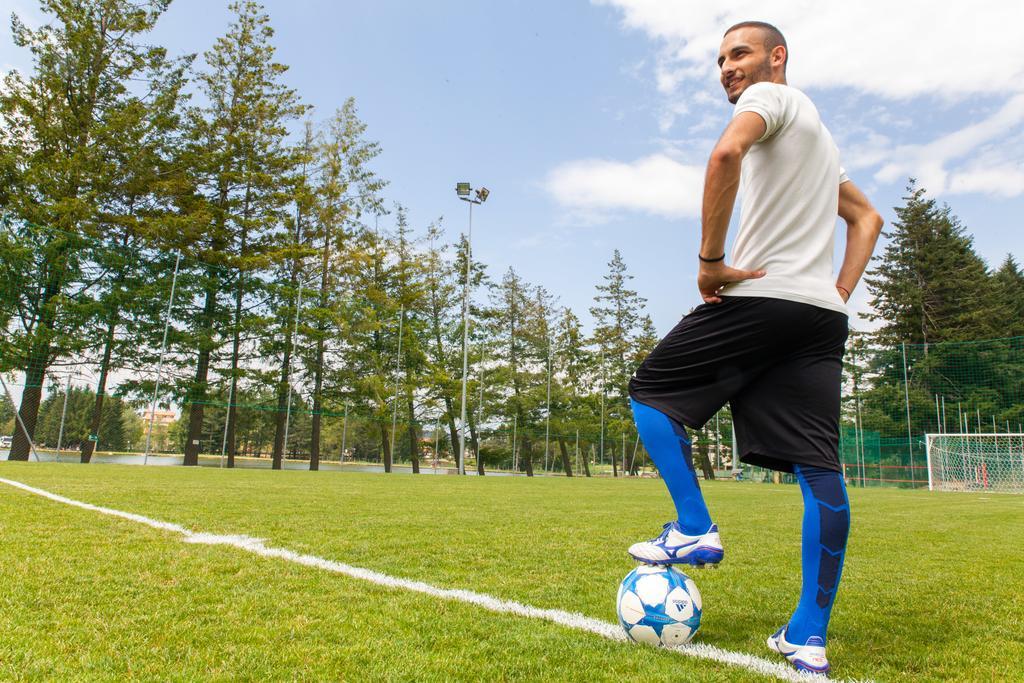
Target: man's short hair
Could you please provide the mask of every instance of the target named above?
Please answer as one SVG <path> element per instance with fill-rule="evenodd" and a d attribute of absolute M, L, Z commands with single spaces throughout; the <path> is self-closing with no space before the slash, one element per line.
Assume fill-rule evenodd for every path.
<path fill-rule="evenodd" d="M 788 46 L 784 37 L 780 30 L 773 25 L 765 22 L 757 21 L 744 21 L 731 26 L 723 35 L 723 37 L 736 30 L 743 28 L 757 28 L 761 30 L 765 37 L 765 47 L 769 53 L 776 47 L 782 45 L 786 50 L 786 59 L 783 64 L 784 73 L 788 61 L 789 53 Z"/>

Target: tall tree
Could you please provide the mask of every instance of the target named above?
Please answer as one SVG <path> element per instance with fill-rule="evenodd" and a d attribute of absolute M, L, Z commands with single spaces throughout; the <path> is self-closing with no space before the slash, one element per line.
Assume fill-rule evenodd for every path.
<path fill-rule="evenodd" d="M 368 167 L 380 153 L 380 144 L 365 139 L 366 124 L 359 119 L 354 99 L 349 98 L 327 122 L 318 136 L 315 147 L 314 219 L 311 223 L 311 237 L 319 253 L 319 287 L 307 315 L 313 321 L 308 336 L 313 345 L 312 354 L 307 359 L 313 379 L 310 469 L 318 469 L 321 444 L 321 424 L 324 404 L 325 360 L 331 339 L 342 337 L 348 310 L 351 305 L 345 294 L 351 275 L 353 260 L 346 257 L 353 229 L 366 209 L 380 208 L 379 194 L 386 185 Z"/>
<path fill-rule="evenodd" d="M 456 421 L 458 413 L 459 378 L 461 374 L 461 306 L 463 287 L 459 285 L 465 266 L 465 238 L 458 253 L 459 259 L 447 259 L 448 246 L 444 242 L 444 234 L 440 220 L 428 226 L 428 250 L 426 254 L 426 287 L 427 341 L 424 346 L 426 350 L 428 396 L 444 408 L 439 420 L 447 425 L 449 439 L 453 449 L 458 448 L 458 427 Z M 471 285 L 479 286 L 484 272 L 474 262 L 471 274 Z"/>
<path fill-rule="evenodd" d="M 555 373 L 559 378 L 560 396 L 555 427 L 559 434 L 559 445 L 564 467 L 568 454 L 566 439 L 572 433 L 577 443 L 581 430 L 586 437 L 592 426 L 592 413 L 586 401 L 587 381 L 593 365 L 592 354 L 587 350 L 580 320 L 570 308 L 564 308 L 556 324 L 554 345 Z M 588 458 L 585 449 L 582 465 L 585 476 L 591 477 Z"/>
<path fill-rule="evenodd" d="M 1006 336 L 1006 326 L 1014 304 L 996 293 L 1006 280 L 989 274 L 985 263 L 974 250 L 972 238 L 947 206 L 940 206 L 911 180 L 903 205 L 896 208 L 897 218 L 878 266 L 868 273 L 867 281 L 875 314 L 869 317 L 881 323 L 865 353 L 867 357 L 861 416 L 864 427 L 890 437 L 907 437 L 937 428 L 942 420 L 935 407 L 946 396 L 951 402 L 971 405 L 979 411 L 1003 418 L 1017 414 L 1012 395 L 1016 394 L 1012 358 L 1016 352 L 1008 342 L 977 344 L 975 340 Z"/>
<path fill-rule="evenodd" d="M 553 376 L 554 351 L 553 332 L 556 321 L 556 300 L 543 286 L 535 286 L 533 290 L 525 333 L 530 346 L 530 359 L 533 370 L 532 402 L 537 421 L 538 442 L 542 436 L 545 447 L 544 460 L 547 468 L 549 458 L 553 458 L 550 439 L 550 424 L 551 408 L 549 398 L 551 392 L 558 393 L 557 378 Z"/>
<path fill-rule="evenodd" d="M 348 344 L 343 348 L 335 382 L 346 389 L 346 397 L 357 411 L 370 418 L 369 423 L 377 438 L 386 473 L 392 470 L 392 457 L 390 431 L 394 404 L 395 372 L 400 332 L 404 334 L 402 305 L 397 295 L 396 275 L 398 270 L 395 262 L 389 256 L 394 247 L 393 240 L 382 228 L 378 228 L 376 219 L 373 228 L 365 228 L 355 235 L 353 248 L 348 253 L 354 263 L 352 285 L 354 294 L 350 316 Z"/>
<path fill-rule="evenodd" d="M 536 435 L 536 397 L 532 391 L 536 384 L 535 341 L 531 333 L 531 317 L 533 313 L 532 288 L 510 267 L 492 293 L 492 335 L 495 341 L 495 359 L 497 366 L 494 373 L 495 381 L 504 387 L 506 414 L 514 418 L 518 443 L 512 447 L 522 453 L 520 464 L 528 476 L 533 476 L 533 451 Z"/>
<path fill-rule="evenodd" d="M 34 251 L 34 280 L 22 296 L 18 330 L 11 338 L 13 354 L 4 357 L 2 371 L 18 367 L 26 376 L 19 414 L 28 434 L 16 429 L 10 459 L 26 460 L 37 421 L 43 382 L 50 364 L 60 355 L 74 356 L 86 343 L 79 331 L 88 318 L 87 292 L 95 283 L 82 275 L 88 260 L 87 247 L 101 228 L 95 197 L 107 194 L 121 172 L 117 150 L 132 109 L 145 97 L 133 84 L 167 64 L 166 50 L 141 43 L 169 3 L 159 0 L 142 5 L 125 0 L 48 0 L 39 6 L 50 21 L 38 28 L 30 28 L 14 15 L 12 22 L 13 43 L 30 50 L 35 70 L 27 79 L 14 70 L 8 73 L 0 90 L 0 108 L 6 133 L 0 141 L 0 158 L 6 179 L 4 213 Z"/>
<path fill-rule="evenodd" d="M 147 258 L 154 246 L 161 246 L 161 234 L 174 229 L 174 201 L 184 187 L 184 173 L 178 166 L 181 92 L 190 58 L 176 63 L 157 62 L 148 75 L 148 89 L 145 97 L 133 103 L 122 112 L 121 135 L 109 144 L 119 169 L 104 192 L 94 195 L 100 236 L 92 250 L 94 263 L 99 272 L 93 319 L 82 333 L 95 338 L 89 354 L 97 357 L 97 381 L 90 425 L 91 438 L 81 442 L 81 463 L 89 463 L 100 432 L 107 386 L 111 371 L 132 365 L 139 348 L 144 347 L 153 330 L 147 322 L 160 316 L 162 299 L 151 284 L 159 266 L 159 259 Z"/>
<path fill-rule="evenodd" d="M 1011 254 L 1007 254 L 999 269 L 992 275 L 995 305 L 1003 311 L 999 318 L 1003 326 L 1001 336 L 1024 336 L 1024 272 Z"/>
<path fill-rule="evenodd" d="M 301 157 L 287 141 L 287 125 L 306 111 L 293 90 L 281 83 L 287 67 L 274 61 L 273 32 L 268 17 L 257 3 L 247 0 L 229 5 L 235 17 L 228 31 L 204 56 L 208 68 L 197 77 L 208 104 L 193 111 L 191 163 L 203 204 L 197 214 L 207 219 L 199 255 L 203 260 L 202 310 L 196 318 L 194 338 L 198 347 L 194 377 L 186 395 L 189 417 L 185 449 L 185 465 L 196 465 L 200 448 L 204 407 L 208 401 L 210 364 L 214 353 L 224 342 L 221 330 L 231 328 L 236 341 L 240 333 L 242 304 L 247 284 L 246 273 L 261 262 L 260 246 L 276 253 L 265 257 L 276 262 L 294 255 L 275 233 L 289 200 L 288 190 L 294 186 L 294 171 Z M 226 315 L 220 298 L 232 288 L 235 296 L 234 316 Z M 232 384 L 236 386 L 239 343 L 232 347 Z M 224 325 L 224 318 L 231 318 L 232 324 Z"/>
<path fill-rule="evenodd" d="M 91 417 L 94 404 L 94 395 L 88 388 L 72 386 L 70 388 L 56 387 L 41 404 L 36 437 L 39 444 L 54 448 L 60 443 L 63 450 L 69 447 L 79 447 L 93 436 L 97 438 L 98 447 L 110 451 L 122 451 L 127 449 L 130 441 L 132 446 L 138 445 L 139 432 L 138 418 L 127 403 L 117 396 L 110 397 L 103 405 L 102 419 L 98 428 L 93 426 Z M 65 397 L 67 404 L 65 411 Z"/>
<path fill-rule="evenodd" d="M 972 239 L 948 206 L 941 206 L 911 179 L 903 205 L 895 208 L 897 219 L 886 236 L 890 239 L 877 266 L 869 271 L 865 281 L 872 296 L 871 305 L 876 313 L 867 317 L 882 324 L 875 336 L 879 343 L 891 346 L 907 343 L 929 344 L 942 341 L 991 337 L 999 325 L 990 315 L 991 301 L 986 264 L 974 251 Z"/>
<path fill-rule="evenodd" d="M 602 381 L 607 392 L 605 409 L 608 423 L 621 433 L 631 424 L 631 414 L 628 398 L 628 382 L 637 364 L 637 341 L 641 332 L 641 325 L 645 299 L 628 286 L 632 276 L 628 274 L 626 264 L 617 248 L 608 264 L 609 271 L 604 277 L 604 283 L 596 286 L 597 292 L 594 298 L 595 304 L 590 311 L 595 320 L 593 342 L 597 347 L 602 360 Z M 613 448 L 611 455 L 614 475 L 616 471 L 616 462 Z"/>
<path fill-rule="evenodd" d="M 13 433 L 15 418 L 15 407 L 9 396 L 4 392 L 0 394 L 0 434 L 7 436 Z"/>

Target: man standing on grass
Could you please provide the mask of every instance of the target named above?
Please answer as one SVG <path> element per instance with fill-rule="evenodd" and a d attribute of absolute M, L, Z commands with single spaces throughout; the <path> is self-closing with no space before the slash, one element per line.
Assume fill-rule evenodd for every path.
<path fill-rule="evenodd" d="M 654 564 L 716 565 L 725 556 L 717 527 L 713 524 L 696 479 L 686 427 L 699 429 L 728 401 L 731 405 L 738 443 L 737 454 L 744 462 L 796 475 L 803 497 L 802 554 L 803 586 L 797 607 L 786 625 L 768 638 L 768 646 L 802 670 L 823 674 L 830 669 L 825 654 L 827 625 L 841 574 L 851 516 L 838 457 L 838 436 L 842 358 L 848 331 L 846 304 L 869 260 L 882 227 L 882 218 L 840 168 L 838 150 L 809 97 L 786 84 L 787 43 L 776 27 L 760 22 L 743 22 L 726 30 L 719 54 L 720 79 L 730 102 L 736 105 L 731 121 L 711 154 L 705 178 L 698 287 L 704 303 L 681 320 L 639 367 L 629 385 L 636 426 L 671 495 L 678 515 L 657 538 L 630 546 L 629 553 L 638 561 Z M 725 241 L 738 188 L 743 187 L 740 227 L 730 260 L 732 267 L 725 265 Z M 832 263 L 836 210 L 848 225 L 845 257 L 837 278 Z"/>

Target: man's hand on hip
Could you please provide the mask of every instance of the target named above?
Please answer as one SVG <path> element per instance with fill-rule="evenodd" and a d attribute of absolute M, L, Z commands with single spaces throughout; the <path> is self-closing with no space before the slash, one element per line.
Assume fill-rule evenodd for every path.
<path fill-rule="evenodd" d="M 760 278 L 767 272 L 763 270 L 755 271 L 741 270 L 724 265 L 724 262 L 715 262 L 711 263 L 701 262 L 697 280 L 699 291 L 704 302 L 710 304 L 722 303 L 718 294 L 722 287 L 731 283 Z"/>

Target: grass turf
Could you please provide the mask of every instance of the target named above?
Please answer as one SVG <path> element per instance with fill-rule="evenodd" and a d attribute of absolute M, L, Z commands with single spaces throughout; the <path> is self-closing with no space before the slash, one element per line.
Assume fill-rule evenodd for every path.
<path fill-rule="evenodd" d="M 400 591 L 223 547 L 182 544 L 178 536 L 52 502 L 0 484 L 0 680 L 197 680 L 759 680 L 754 673 L 646 648 L 623 645 L 563 627 Z M 653 534 L 672 511 L 659 481 L 649 480 L 481 478 L 15 463 L 2 462 L 0 475 L 83 501 L 130 511 L 200 531 L 262 537 L 266 543 L 448 588 L 465 588 L 536 606 L 574 611 L 612 622 L 616 585 L 633 565 L 623 551 L 630 542 Z M 1021 559 L 1024 554 L 1024 498 L 1007 496 L 850 489 L 853 527 L 843 581 L 830 630 L 829 656 L 837 676 L 846 678 L 1020 680 L 1024 659 Z M 789 617 L 799 591 L 800 493 L 795 487 L 712 481 L 704 488 L 728 552 L 721 570 L 693 572 L 705 600 L 701 641 L 770 658 L 763 639 Z"/>

